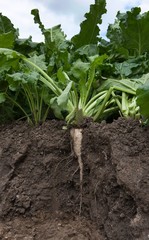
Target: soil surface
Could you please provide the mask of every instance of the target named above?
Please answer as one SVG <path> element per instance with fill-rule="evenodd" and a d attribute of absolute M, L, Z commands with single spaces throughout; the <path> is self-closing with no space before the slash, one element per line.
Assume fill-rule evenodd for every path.
<path fill-rule="evenodd" d="M 24 122 L 15 122 L 10 125 L 0 125 L 0 239 L 15 240 L 149 240 L 149 128 L 141 126 L 138 121 L 130 120 L 125 120 L 121 118 L 109 124 L 103 123 L 99 124 L 88 121 L 83 126 L 83 136 L 81 152 L 83 167 L 83 181 L 80 185 L 80 171 L 77 157 L 74 153 L 70 133 L 70 129 L 65 129 L 65 123 L 63 122 L 54 120 L 48 121 L 39 126 L 33 127 Z"/>

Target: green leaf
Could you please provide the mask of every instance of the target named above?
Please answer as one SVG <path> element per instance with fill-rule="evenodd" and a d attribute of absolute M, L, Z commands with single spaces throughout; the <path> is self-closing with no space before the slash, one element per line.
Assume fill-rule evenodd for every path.
<path fill-rule="evenodd" d="M 5 102 L 6 98 L 4 93 L 0 93 L 0 103 L 1 103 Z"/>
<path fill-rule="evenodd" d="M 3 48 L 0 48 L 0 63 L 1 69 L 0 67 L 0 72 L 7 71 L 11 69 L 18 70 L 19 68 L 19 63 L 21 55 L 21 54 L 18 53 L 18 52 L 11 50 Z"/>
<path fill-rule="evenodd" d="M 79 80 L 84 79 L 88 78 L 87 77 L 87 71 L 88 71 L 90 67 L 90 63 L 84 62 L 83 63 L 81 59 L 78 59 L 77 61 L 73 63 L 73 65 L 71 69 L 71 73 L 75 78 Z"/>
<path fill-rule="evenodd" d="M 50 101 L 50 106 L 52 109 L 54 113 L 55 117 L 57 117 L 59 119 L 64 119 L 62 112 L 62 111 L 61 107 L 57 104 L 57 97 L 53 97 L 55 98 L 51 98 Z"/>
<path fill-rule="evenodd" d="M 141 9 L 137 7 L 130 10 L 132 11 L 127 11 L 126 13 L 122 13 L 118 12 L 117 17 L 117 19 L 114 24 L 109 25 L 107 36 L 111 41 L 110 45 L 111 44 L 117 49 L 123 47 L 129 51 L 129 55 L 133 55 L 138 56 L 142 55 L 144 53 L 149 51 L 149 43 L 148 45 L 149 39 L 149 23 L 148 25 L 149 19 L 149 11 L 143 14 L 139 14 L 141 13 Z"/>
<path fill-rule="evenodd" d="M 72 81 L 70 82 L 69 83 L 65 89 L 59 97 L 57 97 L 57 102 L 58 104 L 61 108 L 66 110 L 67 108 L 67 104 L 69 96 L 69 95 L 72 85 L 73 82 Z"/>
<path fill-rule="evenodd" d="M 43 24 L 40 19 L 39 12 L 39 10 L 37 9 L 33 9 L 31 12 L 32 15 L 34 15 L 34 22 L 39 24 L 39 29 L 40 27 L 41 31 L 45 38 L 45 45 L 47 49 L 51 49 L 49 50 L 51 51 L 55 50 L 51 48 L 61 49 L 65 49 L 67 47 L 66 40 L 66 36 L 62 30 L 60 24 L 51 28 L 47 29 L 46 30 Z"/>
<path fill-rule="evenodd" d="M 10 19 L 5 16 L 3 16 L 0 12 L 0 34 L 6 33 L 12 31 L 16 31 L 16 30 L 10 20 Z"/>
<path fill-rule="evenodd" d="M 84 104 L 86 104 L 86 102 L 88 99 L 91 94 L 92 96 L 92 88 L 95 81 L 96 83 L 96 76 L 95 78 L 96 72 L 96 68 L 100 68 L 100 67 L 103 63 L 103 62 L 107 57 L 107 55 L 105 54 L 100 56 L 98 55 L 97 55 L 89 57 L 89 59 L 91 63 L 90 62 L 90 67 L 88 75 L 88 79 L 86 85 L 86 94 L 84 95 L 85 97 L 83 100 Z"/>
<path fill-rule="evenodd" d="M 7 76 L 7 80 L 9 84 L 9 89 L 12 91 L 16 91 L 20 85 L 20 83 L 26 83 L 26 81 L 24 79 L 23 73 L 19 72 L 17 72 L 13 74 L 8 74 Z"/>
<path fill-rule="evenodd" d="M 105 9 L 106 3 L 106 1 L 104 0 L 95 0 L 95 4 L 90 5 L 90 12 L 85 14 L 85 18 L 86 18 L 80 25 L 80 33 L 74 36 L 73 37 L 71 40 L 76 48 L 78 49 L 79 48 L 82 46 L 90 44 L 97 44 L 99 41 L 99 34 L 100 30 L 98 26 L 98 25 L 102 23 L 102 18 L 101 18 L 104 13 L 106 13 L 106 7 Z"/>
<path fill-rule="evenodd" d="M 43 71 L 47 70 L 47 68 L 45 60 L 45 55 L 42 55 L 44 54 L 37 56 L 35 53 L 33 56 L 28 59 L 35 64 L 43 70 L 45 70 Z"/>
<path fill-rule="evenodd" d="M 9 33 L 0 34 L 0 47 L 3 48 L 13 48 L 15 40 L 15 37 L 13 32 L 7 32 Z"/>
<path fill-rule="evenodd" d="M 44 30 L 45 30 L 44 26 L 41 21 L 40 18 L 39 14 L 39 10 L 37 9 L 33 9 L 32 8 L 31 13 L 34 17 L 34 22 L 39 24 L 39 28 L 40 28 L 43 34 L 44 34 Z"/>
<path fill-rule="evenodd" d="M 99 51 L 97 44 L 88 44 L 90 45 L 86 45 L 81 47 L 74 52 L 78 53 L 80 55 L 86 55 L 87 57 L 96 55 L 100 52 Z"/>
<path fill-rule="evenodd" d="M 83 108 L 83 106 L 85 103 L 87 91 L 88 90 L 86 84 L 86 79 L 80 79 L 78 88 L 79 90 L 80 97 L 81 103 L 80 101 L 81 106 L 79 106 L 79 108 Z"/>
<path fill-rule="evenodd" d="M 137 79 L 138 84 L 142 85 L 148 82 L 149 82 L 149 73 L 145 74 L 143 74 L 141 78 Z"/>
<path fill-rule="evenodd" d="M 55 48 L 60 49 L 65 49 L 67 47 L 66 40 L 66 36 L 62 30 L 61 27 L 61 25 L 56 25 L 58 26 L 55 26 L 49 29 L 45 29 L 44 34 L 46 42 L 45 42 L 48 47 L 49 48 L 54 46 Z"/>
<path fill-rule="evenodd" d="M 63 112 L 67 112 L 68 108 L 67 104 L 69 100 L 69 95 L 73 82 L 69 82 L 69 83 L 65 89 L 59 97 L 54 97 L 50 99 L 50 105 L 56 117 L 60 119 L 64 119 Z"/>
<path fill-rule="evenodd" d="M 116 69 L 116 74 L 120 74 L 120 75 L 122 78 L 130 76 L 133 72 L 133 69 L 137 67 L 138 67 L 139 64 L 134 62 L 133 63 L 130 59 L 127 61 L 125 61 L 121 63 L 116 63 L 114 64 Z"/>
<path fill-rule="evenodd" d="M 130 92 L 131 94 L 135 94 L 135 93 L 137 89 L 138 85 L 137 81 L 136 81 L 129 79 L 124 79 L 120 80 L 114 79 L 107 79 L 101 86 L 99 90 L 99 91 L 108 90 L 112 87 L 112 88 L 116 88 L 121 90 L 119 91 Z"/>
<path fill-rule="evenodd" d="M 0 12 L 0 48 L 13 48 L 15 41 L 15 40 L 17 36 L 17 32 L 10 20 L 5 16 L 3 16 Z"/>
<path fill-rule="evenodd" d="M 41 49 L 41 45 L 42 43 L 33 42 L 32 39 L 31 35 L 29 38 L 23 39 L 17 39 L 15 42 L 15 50 L 25 55 L 26 56 L 35 52 L 37 53 L 37 51 L 40 55 Z"/>
<path fill-rule="evenodd" d="M 137 90 L 137 103 L 140 107 L 140 111 L 142 115 L 146 118 L 149 118 L 149 81 L 147 81 L 144 85 L 140 86 Z"/>
<path fill-rule="evenodd" d="M 108 57 L 106 54 L 104 54 L 100 56 L 98 55 L 90 56 L 89 59 L 91 63 L 95 68 L 98 67 L 103 64 L 104 60 Z"/>
<path fill-rule="evenodd" d="M 67 76 L 66 72 L 63 71 L 62 67 L 58 69 L 57 74 L 57 75 L 59 82 L 66 85 L 70 80 L 68 74 Z"/>
<path fill-rule="evenodd" d="M 37 72 L 33 71 L 26 73 L 21 72 L 17 72 L 12 74 L 7 74 L 7 80 L 9 83 L 9 89 L 13 90 L 11 91 L 16 91 L 17 89 L 20 85 L 21 84 L 28 84 L 28 83 L 33 85 L 37 85 L 37 82 L 40 76 Z"/>

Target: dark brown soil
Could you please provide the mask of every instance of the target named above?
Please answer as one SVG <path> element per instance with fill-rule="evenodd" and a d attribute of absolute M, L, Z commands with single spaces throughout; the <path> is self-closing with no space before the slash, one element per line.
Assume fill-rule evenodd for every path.
<path fill-rule="evenodd" d="M 59 121 L 48 121 L 37 127 L 32 127 L 23 122 L 16 122 L 12 124 L 0 126 L 0 239 L 15 240 L 149 240 L 149 128 L 143 127 L 137 121 L 129 120 L 119 119 L 110 124 L 103 123 L 99 124 L 90 122 L 86 123 L 83 130 L 82 157 L 84 167 L 83 176 L 82 209 L 79 215 L 80 203 L 80 175 L 78 161 L 72 150 L 72 144 L 70 136 L 70 129 L 64 130 L 64 123 Z"/>

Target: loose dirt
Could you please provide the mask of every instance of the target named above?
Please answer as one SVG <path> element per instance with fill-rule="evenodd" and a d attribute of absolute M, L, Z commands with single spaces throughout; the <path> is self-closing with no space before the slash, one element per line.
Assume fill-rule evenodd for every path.
<path fill-rule="evenodd" d="M 70 129 L 64 130 L 65 123 L 60 121 L 50 120 L 39 126 L 35 127 L 28 126 L 26 122 L 13 122 L 15 123 L 0 126 L 0 239 L 15 240 L 149 240 L 149 128 L 141 126 L 138 121 L 130 120 L 125 120 L 121 118 L 109 124 L 103 123 L 99 124 L 88 121 L 83 125 L 82 154 L 83 168 L 82 199 L 81 214 L 79 214 L 80 206 L 80 171 L 76 157 L 72 150 L 72 145 L 70 133 Z"/>

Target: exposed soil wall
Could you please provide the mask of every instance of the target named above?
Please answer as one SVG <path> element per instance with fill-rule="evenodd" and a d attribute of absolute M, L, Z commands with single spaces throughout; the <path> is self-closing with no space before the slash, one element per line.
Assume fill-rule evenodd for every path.
<path fill-rule="evenodd" d="M 0 239 L 17 240 L 113 240 L 145 240 L 149 239 L 149 128 L 141 126 L 138 121 L 126 120 L 121 118 L 110 124 L 87 122 L 83 127 L 82 158 L 84 167 L 83 174 L 82 209 L 79 215 L 80 199 L 80 176 L 78 162 L 72 150 L 71 138 L 69 129 L 63 130 L 64 123 L 59 121 L 47 121 L 42 125 L 35 127 L 31 127 L 23 122 L 16 122 L 12 124 L 0 126 Z"/>

